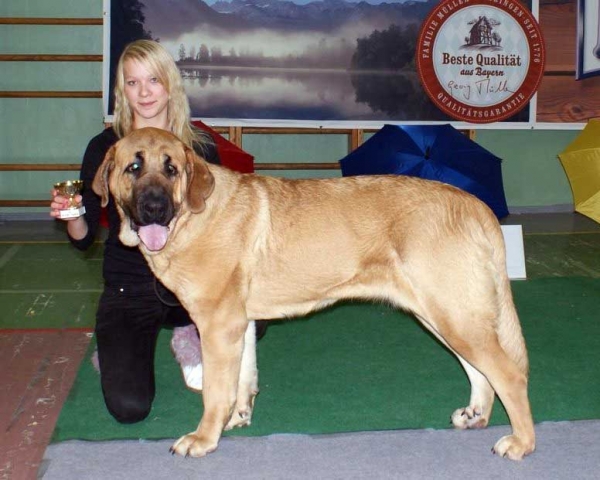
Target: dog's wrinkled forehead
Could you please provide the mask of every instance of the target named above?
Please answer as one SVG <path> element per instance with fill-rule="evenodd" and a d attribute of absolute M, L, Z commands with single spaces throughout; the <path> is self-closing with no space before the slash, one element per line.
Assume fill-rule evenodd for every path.
<path fill-rule="evenodd" d="M 122 165 L 126 165 L 132 162 L 139 162 L 141 167 L 146 171 L 162 169 L 164 162 L 176 162 L 185 157 L 184 145 L 176 136 L 164 130 L 153 128 L 142 128 L 133 132 L 119 141 L 116 147 L 116 158 Z"/>

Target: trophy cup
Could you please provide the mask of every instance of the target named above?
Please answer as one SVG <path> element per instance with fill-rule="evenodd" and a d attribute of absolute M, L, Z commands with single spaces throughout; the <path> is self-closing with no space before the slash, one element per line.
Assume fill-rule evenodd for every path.
<path fill-rule="evenodd" d="M 64 219 L 73 218 L 77 218 L 85 213 L 85 207 L 75 202 L 74 197 L 81 192 L 83 185 L 83 181 L 79 180 L 68 180 L 54 184 L 54 188 L 58 191 L 59 194 L 69 199 L 68 204 L 69 205 L 66 209 L 60 210 L 59 218 Z"/>

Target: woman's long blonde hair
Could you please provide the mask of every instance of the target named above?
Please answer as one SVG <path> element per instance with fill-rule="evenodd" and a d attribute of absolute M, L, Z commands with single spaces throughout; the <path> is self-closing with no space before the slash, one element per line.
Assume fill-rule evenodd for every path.
<path fill-rule="evenodd" d="M 124 72 L 124 63 L 129 60 L 134 60 L 142 64 L 147 69 L 154 74 L 169 94 L 168 111 L 169 130 L 176 135 L 187 145 L 191 147 L 204 145 L 212 142 L 212 138 L 205 132 L 193 127 L 190 122 L 190 111 L 189 102 L 184 90 L 181 75 L 172 57 L 164 47 L 157 42 L 150 40 L 137 40 L 127 45 L 120 57 L 115 76 L 115 85 L 114 89 L 115 105 L 113 128 L 119 138 L 123 137 L 133 130 L 133 114 L 124 92 L 125 83 Z"/>

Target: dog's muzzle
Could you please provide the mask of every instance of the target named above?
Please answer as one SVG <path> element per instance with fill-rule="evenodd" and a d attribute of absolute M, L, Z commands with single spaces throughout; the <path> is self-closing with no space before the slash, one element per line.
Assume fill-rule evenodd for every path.
<path fill-rule="evenodd" d="M 136 223 L 141 226 L 153 224 L 166 225 L 170 222 L 174 214 L 174 208 L 171 196 L 162 186 L 150 186 L 143 189 L 138 195 L 134 195 L 134 203 L 136 207 Z"/>
<path fill-rule="evenodd" d="M 166 191 L 164 187 L 158 186 L 147 186 L 138 192 L 134 192 L 133 203 L 135 207 L 131 219 L 132 227 L 137 233 L 140 239 L 150 251 L 154 251 L 161 250 L 165 245 L 168 239 L 169 233 L 169 225 L 175 214 L 175 209 L 170 193 Z"/>

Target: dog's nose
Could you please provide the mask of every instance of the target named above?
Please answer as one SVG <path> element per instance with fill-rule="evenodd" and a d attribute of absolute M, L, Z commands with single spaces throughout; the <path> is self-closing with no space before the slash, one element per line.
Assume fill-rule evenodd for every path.
<path fill-rule="evenodd" d="M 150 223 L 161 223 L 156 220 L 164 218 L 165 207 L 164 206 L 164 202 L 160 201 L 160 199 L 149 199 L 142 203 L 142 215 L 143 219 Z"/>
<path fill-rule="evenodd" d="M 168 224 L 172 217 L 172 213 L 173 211 L 171 202 L 169 200 L 169 196 L 164 193 L 161 188 L 151 188 L 145 190 L 138 198 L 137 207 L 138 205 L 138 210 L 139 224 L 144 225 L 155 224 L 164 225 Z"/>

